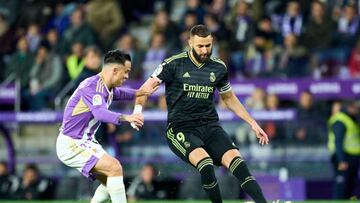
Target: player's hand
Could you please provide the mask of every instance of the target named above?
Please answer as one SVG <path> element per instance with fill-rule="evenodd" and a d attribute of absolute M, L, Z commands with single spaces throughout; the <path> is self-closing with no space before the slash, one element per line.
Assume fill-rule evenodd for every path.
<path fill-rule="evenodd" d="M 258 124 L 254 121 L 251 125 L 252 129 L 255 131 L 256 135 L 256 136 L 259 140 L 259 144 L 263 145 L 268 144 L 269 140 L 268 136 Z"/>
<path fill-rule="evenodd" d="M 340 162 L 338 165 L 338 170 L 341 171 L 346 171 L 348 168 L 348 163 L 346 162 Z"/>
<path fill-rule="evenodd" d="M 136 96 L 148 96 L 150 95 L 158 89 L 160 85 L 160 81 L 156 78 L 150 78 L 140 87 L 136 94 Z"/>
<path fill-rule="evenodd" d="M 139 130 L 139 128 L 143 126 L 144 122 L 144 117 L 142 113 L 138 113 L 138 114 L 127 115 L 123 115 L 122 118 L 123 121 L 126 121 L 134 125 L 135 125 L 135 129 Z"/>

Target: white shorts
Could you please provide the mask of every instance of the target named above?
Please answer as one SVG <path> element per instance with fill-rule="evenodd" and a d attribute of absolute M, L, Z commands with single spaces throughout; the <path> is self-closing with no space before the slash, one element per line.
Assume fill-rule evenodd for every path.
<path fill-rule="evenodd" d="M 86 177 L 93 180 L 97 177 L 89 171 L 93 168 L 96 164 L 102 155 L 106 154 L 106 152 L 98 142 L 94 140 L 95 141 L 86 140 L 74 139 L 61 133 L 60 133 L 57 139 L 56 144 L 56 152 L 58 157 L 64 164 L 68 166 L 76 169 L 82 173 Z"/>

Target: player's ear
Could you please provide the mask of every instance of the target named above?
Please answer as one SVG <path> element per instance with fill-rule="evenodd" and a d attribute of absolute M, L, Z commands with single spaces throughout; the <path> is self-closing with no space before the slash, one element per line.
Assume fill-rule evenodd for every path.
<path fill-rule="evenodd" d="M 114 74 L 118 72 L 119 70 L 120 69 L 114 66 L 112 67 L 112 71 Z"/>
<path fill-rule="evenodd" d="M 192 47 L 192 41 L 193 41 L 192 37 L 189 37 L 188 39 L 188 43 L 189 47 Z"/>

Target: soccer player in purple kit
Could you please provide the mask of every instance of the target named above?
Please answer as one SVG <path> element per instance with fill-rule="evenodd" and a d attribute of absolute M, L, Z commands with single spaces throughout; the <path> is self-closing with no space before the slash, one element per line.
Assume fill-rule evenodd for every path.
<path fill-rule="evenodd" d="M 69 100 L 65 108 L 63 120 L 59 135 L 56 144 L 56 150 L 58 158 L 66 165 L 78 170 L 86 177 L 92 180 L 98 179 L 101 183 L 92 198 L 91 203 L 107 202 L 110 198 L 113 203 L 126 203 L 126 195 L 123 180 L 123 174 L 122 167 L 119 161 L 107 153 L 96 140 L 94 135 L 100 125 L 100 122 L 119 124 L 122 122 L 127 122 L 132 123 L 139 127 L 143 125 L 144 119 L 142 114 L 126 115 L 108 110 L 112 100 L 132 100 L 136 97 L 149 95 L 157 89 L 158 85 L 154 84 L 144 85 L 138 90 L 119 88 L 128 77 L 131 67 L 131 59 L 129 55 L 117 50 L 113 50 L 105 54 L 103 64 L 102 71 L 97 75 L 85 79 L 77 88 Z"/>

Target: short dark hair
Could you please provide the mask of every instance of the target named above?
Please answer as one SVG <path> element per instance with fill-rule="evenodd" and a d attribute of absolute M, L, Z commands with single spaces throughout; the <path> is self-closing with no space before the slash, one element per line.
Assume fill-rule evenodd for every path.
<path fill-rule="evenodd" d="M 153 175 L 155 178 L 159 173 L 158 169 L 154 163 L 150 162 L 146 163 L 143 167 L 143 168 L 148 167 L 150 167 L 152 169 Z"/>
<path fill-rule="evenodd" d="M 124 65 L 126 61 L 131 61 L 131 59 L 130 55 L 123 52 L 117 49 L 116 50 L 112 50 L 106 53 L 104 57 L 104 65 L 108 64 L 109 63 L 118 63 Z"/>
<path fill-rule="evenodd" d="M 3 165 L 7 168 L 8 167 L 8 163 L 6 161 L 2 160 L 0 160 L 0 165 Z"/>
<path fill-rule="evenodd" d="M 212 34 L 205 25 L 199 24 L 201 25 L 196 25 L 191 28 L 190 32 L 190 36 L 192 37 L 196 35 L 200 37 L 206 37 L 210 35 L 212 35 Z"/>
<path fill-rule="evenodd" d="M 84 56 L 86 56 L 89 52 L 93 52 L 97 55 L 101 57 L 102 54 L 100 48 L 94 45 L 89 45 L 91 46 L 87 46 L 84 51 Z"/>
<path fill-rule="evenodd" d="M 30 163 L 26 165 L 24 170 L 29 170 L 33 171 L 38 174 L 39 174 L 39 170 L 37 165 L 34 163 Z"/>

